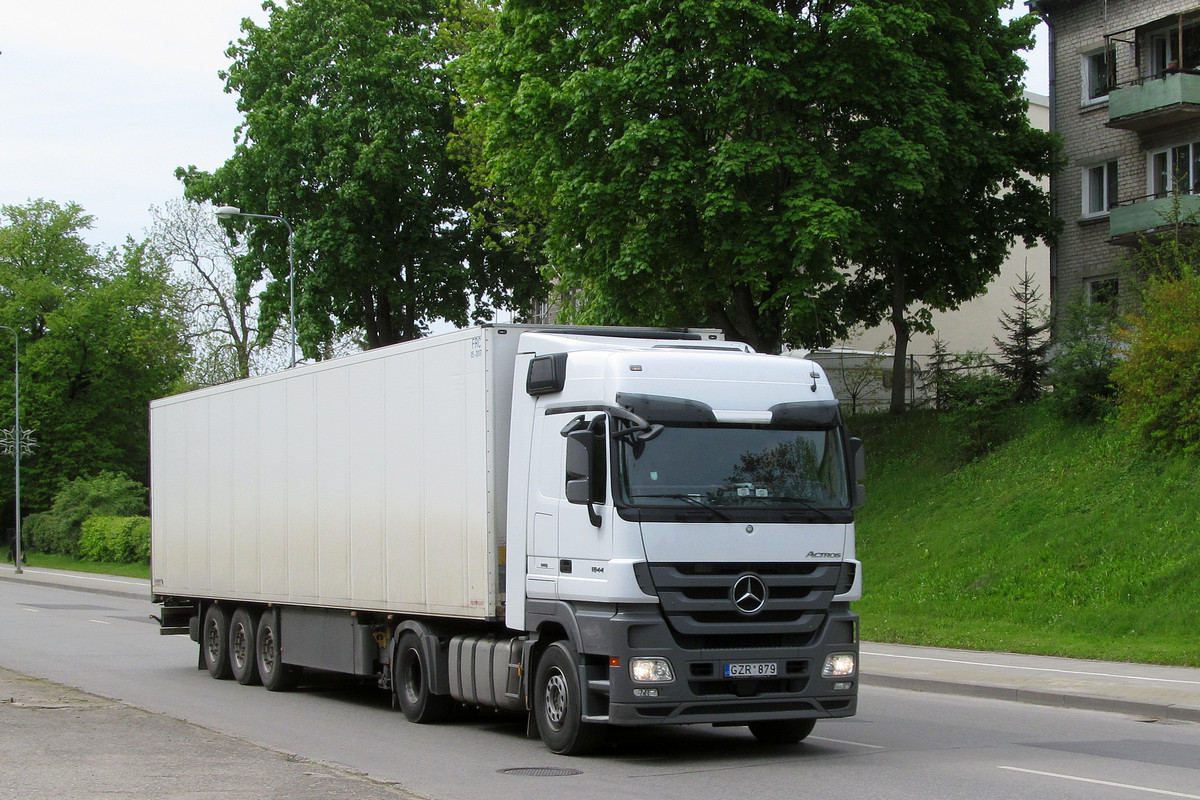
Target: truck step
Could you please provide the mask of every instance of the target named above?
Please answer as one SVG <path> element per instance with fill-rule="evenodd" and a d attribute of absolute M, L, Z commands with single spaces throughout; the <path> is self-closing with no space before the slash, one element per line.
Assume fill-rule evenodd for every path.
<path fill-rule="evenodd" d="M 176 602 L 162 605 L 161 616 L 150 615 L 155 620 L 160 624 L 160 635 L 185 635 L 190 633 L 189 621 L 193 617 L 198 615 L 198 606 L 193 602 Z"/>

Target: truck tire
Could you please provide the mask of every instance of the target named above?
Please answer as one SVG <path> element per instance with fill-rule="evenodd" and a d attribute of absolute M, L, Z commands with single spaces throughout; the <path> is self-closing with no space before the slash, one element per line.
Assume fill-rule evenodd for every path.
<path fill-rule="evenodd" d="M 260 614 L 255 630 L 255 665 L 262 683 L 269 691 L 288 691 L 296 686 L 300 673 L 300 668 L 284 664 L 281 655 L 278 621 L 278 615 L 275 610 L 269 609 Z"/>
<path fill-rule="evenodd" d="M 453 697 L 435 694 L 430 690 L 429 677 L 432 673 L 432 665 L 428 663 L 421 646 L 421 639 L 415 632 L 407 631 L 400 636 L 393 661 L 393 688 L 402 711 L 409 721 L 420 724 L 430 724 L 442 721 L 448 716 L 453 707 Z"/>
<path fill-rule="evenodd" d="M 229 645 L 230 649 L 230 664 L 233 677 L 241 685 L 252 685 L 260 683 L 257 666 L 256 643 L 256 629 L 257 621 L 253 612 L 249 608 L 242 606 L 233 613 L 230 623 Z"/>
<path fill-rule="evenodd" d="M 777 720 L 758 721 L 749 724 L 750 731 L 759 742 L 765 745 L 778 746 L 795 744 L 805 739 L 813 731 L 816 721 L 815 717 L 805 719 Z"/>
<path fill-rule="evenodd" d="M 229 621 L 223 607 L 215 603 L 206 609 L 203 619 L 200 640 L 200 649 L 206 667 L 210 675 L 216 679 L 225 680 L 232 677 L 228 640 L 229 636 Z"/>
<path fill-rule="evenodd" d="M 539 659 L 535 673 L 534 694 L 534 713 L 540 736 L 551 752 L 562 755 L 576 755 L 592 751 L 600 742 L 604 733 L 604 727 L 593 723 L 585 723 L 582 719 L 583 699 L 576 653 L 568 642 L 560 641 L 551 644 Z"/>

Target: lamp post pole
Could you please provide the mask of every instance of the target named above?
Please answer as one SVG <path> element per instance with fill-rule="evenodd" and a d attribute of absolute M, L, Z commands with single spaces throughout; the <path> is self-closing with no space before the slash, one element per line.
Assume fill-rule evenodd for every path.
<path fill-rule="evenodd" d="M 266 215 L 242 212 L 239 208 L 231 206 L 220 206 L 215 211 L 216 216 L 221 219 L 226 219 L 236 216 L 264 219 L 282 222 L 287 231 L 288 239 L 288 251 L 289 273 L 288 277 L 289 293 L 289 316 L 290 346 L 291 352 L 289 368 L 294 367 L 296 363 L 295 290 L 294 279 L 295 275 L 294 258 L 294 231 L 288 220 L 281 215 Z"/>
<path fill-rule="evenodd" d="M 0 325 L 0 329 L 8 330 L 13 334 L 14 342 L 14 411 L 13 446 L 15 470 L 14 477 L 14 501 L 15 509 L 14 516 L 15 520 L 14 533 L 14 565 L 16 574 L 22 574 L 21 559 L 21 495 L 20 491 L 21 455 L 23 447 L 20 417 L 19 390 L 19 341 L 17 332 L 14 328 Z"/>

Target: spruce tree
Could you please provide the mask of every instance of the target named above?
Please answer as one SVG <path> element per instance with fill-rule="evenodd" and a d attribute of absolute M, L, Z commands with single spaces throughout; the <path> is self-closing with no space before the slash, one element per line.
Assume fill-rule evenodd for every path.
<path fill-rule="evenodd" d="M 1043 383 L 1049 367 L 1047 357 L 1050 345 L 1049 324 L 1043 308 L 1038 305 L 1041 299 L 1039 288 L 1035 286 L 1026 266 L 1020 282 L 1010 290 L 1016 305 L 1012 312 L 1004 311 L 999 321 L 1007 334 L 1007 339 L 992 337 L 1001 355 L 994 363 L 997 372 L 1013 386 L 1013 399 L 1017 402 L 1029 402 L 1038 398 L 1043 390 Z"/>

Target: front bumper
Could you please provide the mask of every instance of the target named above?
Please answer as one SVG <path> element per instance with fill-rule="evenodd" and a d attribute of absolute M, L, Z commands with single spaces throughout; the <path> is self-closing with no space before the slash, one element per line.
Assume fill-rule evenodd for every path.
<path fill-rule="evenodd" d="M 701 723 L 736 724 L 775 719 L 849 717 L 857 711 L 858 674 L 828 678 L 821 675 L 827 655 L 852 652 L 858 662 L 858 618 L 845 603 L 831 606 L 819 628 L 805 637 L 776 637 L 779 641 L 736 642 L 727 647 L 708 639 L 702 647 L 686 647 L 687 637 L 676 637 L 655 607 L 642 610 L 620 609 L 591 625 L 581 624 L 586 652 L 607 655 L 608 662 L 595 658 L 586 669 L 588 691 L 587 718 L 624 726 Z M 675 675 L 671 682 L 634 683 L 629 670 L 629 659 L 640 656 L 667 658 Z M 725 664 L 775 664 L 774 677 L 725 677 Z M 577 617 L 582 623 L 589 613 L 576 608 Z"/>

